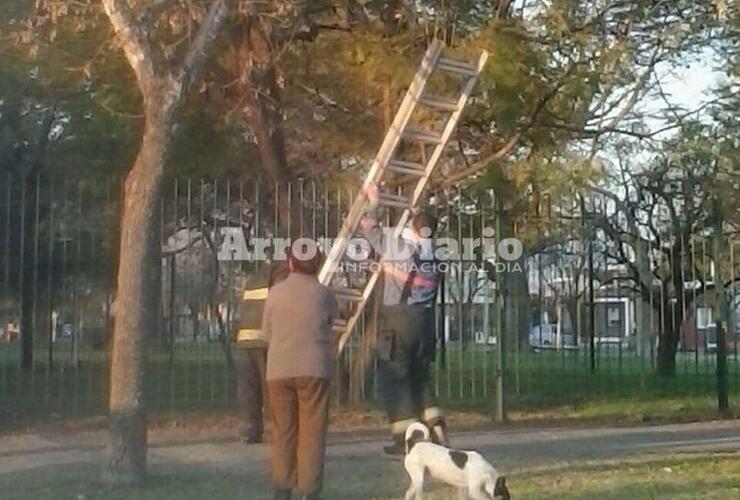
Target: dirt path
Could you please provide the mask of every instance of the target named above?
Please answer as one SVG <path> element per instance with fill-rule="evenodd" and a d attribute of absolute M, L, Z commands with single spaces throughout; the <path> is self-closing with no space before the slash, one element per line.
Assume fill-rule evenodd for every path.
<path fill-rule="evenodd" d="M 575 461 L 590 460 L 608 460 L 639 455 L 701 451 L 721 451 L 740 450 L 740 420 L 703 423 L 628 428 L 544 429 L 473 431 L 454 433 L 452 437 L 454 446 L 462 448 L 474 448 L 482 452 L 502 471 L 512 472 L 532 467 L 553 466 Z M 152 433 L 150 455 L 151 470 L 155 473 L 199 469 L 204 471 L 243 476 L 255 490 L 255 498 L 268 498 L 264 478 L 269 449 L 266 445 L 246 446 L 222 433 L 195 435 L 174 431 Z M 349 484 L 376 484 L 374 495 L 380 498 L 399 494 L 406 482 L 400 464 L 383 456 L 381 449 L 385 436 L 379 433 L 351 434 L 332 434 L 328 451 L 329 458 L 327 466 L 328 489 L 345 491 Z M 103 456 L 104 435 L 101 431 L 61 435 L 32 434 L 0 437 L 0 475 L 42 467 L 75 463 L 97 464 Z"/>

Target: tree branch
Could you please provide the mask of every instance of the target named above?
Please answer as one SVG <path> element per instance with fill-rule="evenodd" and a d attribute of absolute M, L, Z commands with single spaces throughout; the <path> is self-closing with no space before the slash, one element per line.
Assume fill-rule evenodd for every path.
<path fill-rule="evenodd" d="M 207 50 L 213 46 L 213 42 L 225 20 L 228 12 L 227 0 L 215 0 L 211 5 L 204 19 L 199 27 L 192 44 L 190 48 L 184 57 L 181 68 L 176 73 L 175 80 L 179 87 L 179 92 L 186 92 L 189 87 L 197 80 L 207 57 Z"/>
<path fill-rule="evenodd" d="M 491 164 L 509 155 L 520 142 L 526 132 L 533 127 L 539 115 L 545 108 L 548 102 L 555 96 L 565 83 L 566 79 L 579 63 L 575 63 L 569 67 L 565 73 L 555 85 L 541 98 L 537 102 L 529 116 L 518 132 L 513 135 L 506 143 L 503 147 L 487 157 L 475 163 L 469 167 L 442 180 L 438 187 L 449 187 L 463 180 L 467 180 L 475 174 L 490 167 Z"/>
<path fill-rule="evenodd" d="M 137 22 L 126 0 L 101 0 L 104 9 L 108 17 L 137 80 L 141 89 L 150 87 L 159 76 L 154 67 L 152 50 L 145 32 Z"/>
<path fill-rule="evenodd" d="M 151 4 L 139 15 L 139 22 L 148 27 L 152 27 L 161 15 L 165 11 L 179 1 L 177 0 L 153 0 Z"/>

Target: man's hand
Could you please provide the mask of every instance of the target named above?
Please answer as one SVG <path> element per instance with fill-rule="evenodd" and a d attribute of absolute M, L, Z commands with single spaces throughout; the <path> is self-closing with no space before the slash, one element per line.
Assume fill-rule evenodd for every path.
<path fill-rule="evenodd" d="M 367 182 L 369 183 L 364 184 L 362 189 L 362 193 L 366 196 L 368 200 L 373 206 L 377 205 L 379 198 L 379 192 L 378 188 L 376 184 L 372 182 Z"/>

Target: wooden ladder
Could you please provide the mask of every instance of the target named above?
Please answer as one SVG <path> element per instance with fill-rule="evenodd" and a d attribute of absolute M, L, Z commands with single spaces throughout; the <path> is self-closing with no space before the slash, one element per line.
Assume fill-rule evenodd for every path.
<path fill-rule="evenodd" d="M 388 171 L 417 179 L 411 195 L 407 196 L 380 191 L 378 205 L 404 209 L 395 227 L 395 235 L 400 235 L 422 195 L 449 140 L 455 129 L 477 80 L 487 61 L 488 53 L 483 50 L 475 64 L 446 58 L 442 56 L 443 45 L 438 39 L 431 43 L 372 164 L 361 191 L 354 201 L 339 233 L 330 250 L 319 274 L 319 281 L 326 286 L 330 286 L 348 247 L 348 243 L 358 228 L 360 222 L 370 203 L 364 187 L 381 184 Z M 379 278 L 380 270 L 376 269 L 359 289 L 339 286 L 332 287 L 339 301 L 349 302 L 351 311 L 348 318 L 334 320 L 333 330 L 338 336 L 338 352 L 342 352 Z M 424 91 L 435 70 L 449 73 L 462 79 L 462 88 L 457 99 L 430 95 Z M 418 104 L 436 111 L 450 114 L 442 131 L 422 130 L 408 124 Z M 424 162 L 405 161 L 394 157 L 401 141 L 420 143 L 424 152 L 426 147 L 434 147 L 430 155 L 423 154 Z"/>

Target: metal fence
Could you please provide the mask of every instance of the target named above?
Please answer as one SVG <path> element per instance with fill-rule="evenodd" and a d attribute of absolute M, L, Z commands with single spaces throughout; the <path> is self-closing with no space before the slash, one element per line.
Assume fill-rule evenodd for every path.
<path fill-rule="evenodd" d="M 565 193 L 555 199 L 538 199 L 522 217 L 489 191 L 437 192 L 427 202 L 440 221 L 439 242 L 478 242 L 446 260 L 437 300 L 435 386 L 446 406 L 493 409 L 500 379 L 506 408 L 525 411 L 604 398 L 700 397 L 711 407 L 717 387 L 717 276 L 722 275 L 728 306 L 725 323 L 730 392 L 740 390 L 737 333 L 740 329 L 740 269 L 736 261 L 737 237 L 728 232 L 717 255 L 709 232 L 701 229 L 679 237 L 655 239 L 637 231 L 644 245 L 621 243 L 610 231 L 628 226 L 607 195 Z M 66 177 L 15 177 L 8 174 L 0 183 L 0 424 L 48 416 L 78 417 L 105 414 L 121 187 L 121 180 L 73 179 Z M 336 234 L 356 190 L 319 181 L 300 181 L 284 186 L 268 186 L 257 180 L 231 181 L 177 179 L 169 181 L 161 201 L 162 281 L 161 319 L 156 338 L 150 338 L 147 392 L 152 412 L 231 407 L 234 400 L 234 375 L 229 366 L 229 333 L 237 322 L 236 307 L 246 280 L 261 263 L 219 260 L 218 251 L 236 227 L 249 243 L 256 237 L 331 237 Z M 337 365 L 336 399 L 339 404 L 375 403 L 379 387 L 372 352 L 372 306 Z M 656 377 L 658 351 L 671 335 L 677 336 L 674 377 Z M 522 241 L 523 255 L 514 259 L 500 248 L 505 237 Z"/>

